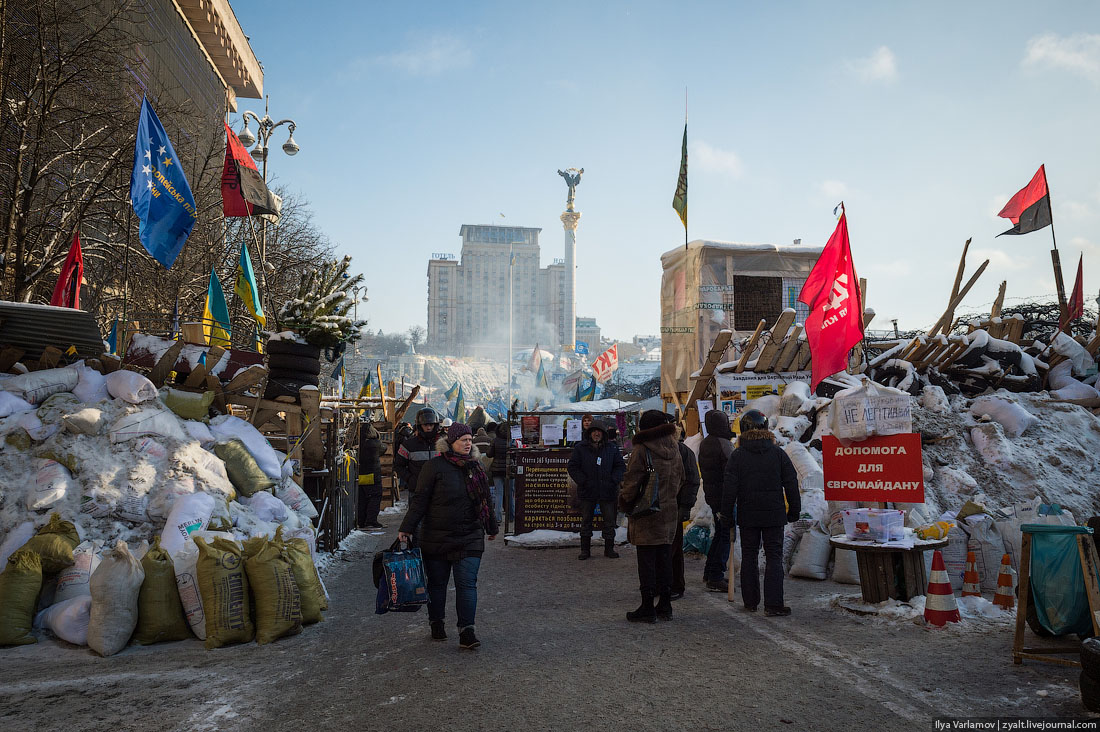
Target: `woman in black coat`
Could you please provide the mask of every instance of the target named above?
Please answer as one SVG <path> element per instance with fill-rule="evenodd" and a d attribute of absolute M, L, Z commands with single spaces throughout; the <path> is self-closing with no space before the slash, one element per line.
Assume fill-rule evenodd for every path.
<path fill-rule="evenodd" d="M 594 420 L 582 434 L 582 441 L 574 446 L 568 467 L 569 475 L 577 485 L 582 514 L 581 541 L 581 552 L 578 559 L 585 560 L 590 557 L 592 530 L 595 507 L 599 505 L 603 523 L 602 530 L 605 557 L 618 558 L 614 546 L 619 489 L 626 467 L 621 452 L 616 444 L 607 439 L 608 427 L 603 422 Z"/>
<path fill-rule="evenodd" d="M 483 538 L 495 539 L 498 529 L 488 479 L 479 461 L 480 455 L 473 444 L 471 430 L 467 425 L 454 422 L 437 444 L 440 455 L 429 460 L 421 469 L 415 491 L 409 500 L 409 507 L 398 534 L 400 540 L 409 541 L 416 530 L 427 577 L 431 637 L 435 640 L 446 640 L 444 621 L 448 582 L 453 569 L 455 579 L 457 620 L 460 630 L 459 643 L 462 648 L 473 649 L 481 645 L 475 634 L 475 617 L 477 601 L 477 576 L 485 546 Z"/>

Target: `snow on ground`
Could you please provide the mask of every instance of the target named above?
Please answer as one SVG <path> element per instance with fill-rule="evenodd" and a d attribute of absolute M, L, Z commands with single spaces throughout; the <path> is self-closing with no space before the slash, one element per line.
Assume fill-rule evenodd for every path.
<path fill-rule="evenodd" d="M 907 602 L 892 599 L 879 603 L 867 603 L 858 595 L 830 594 L 819 597 L 819 604 L 836 612 L 865 619 L 877 625 L 888 624 L 909 624 L 926 625 L 924 618 L 926 596 L 915 596 Z M 948 632 L 962 633 L 985 632 L 993 628 L 1004 628 L 1013 626 L 1017 620 L 1015 611 L 1005 611 L 984 597 L 955 597 L 961 619 L 960 623 L 947 623 L 942 629 Z M 933 629 L 940 629 L 935 626 L 927 625 Z"/>
<path fill-rule="evenodd" d="M 564 548 L 580 546 L 580 533 L 540 529 L 530 532 L 505 537 L 505 541 L 508 546 L 517 546 L 525 548 Z M 621 526 L 616 529 L 615 543 L 624 545 L 627 541 L 627 528 Z M 603 542 L 602 535 L 593 535 L 593 545 L 602 546 Z"/>

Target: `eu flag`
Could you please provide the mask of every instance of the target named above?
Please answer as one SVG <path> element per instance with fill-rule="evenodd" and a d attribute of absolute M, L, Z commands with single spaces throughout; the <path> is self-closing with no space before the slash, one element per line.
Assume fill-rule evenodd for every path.
<path fill-rule="evenodd" d="M 193 227 L 197 217 L 194 199 L 178 158 L 159 120 L 147 99 L 143 98 L 135 145 L 135 154 L 130 186 L 130 196 L 134 211 L 140 220 L 139 233 L 140 241 L 150 255 L 167 269 L 172 266 Z"/>

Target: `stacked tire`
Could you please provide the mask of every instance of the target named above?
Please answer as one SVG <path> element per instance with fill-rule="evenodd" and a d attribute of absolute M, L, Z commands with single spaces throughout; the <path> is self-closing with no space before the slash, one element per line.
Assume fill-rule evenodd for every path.
<path fill-rule="evenodd" d="M 1082 702 L 1086 709 L 1092 712 L 1100 712 L 1100 639 L 1094 637 L 1083 640 L 1080 653 L 1080 659 L 1082 670 L 1080 676 L 1079 684 Z"/>
<path fill-rule="evenodd" d="M 268 342 L 268 363 L 269 377 L 264 399 L 276 399 L 280 397 L 290 397 L 297 401 L 300 389 L 306 386 L 318 386 L 320 370 L 320 349 L 314 346 L 285 340 Z"/>

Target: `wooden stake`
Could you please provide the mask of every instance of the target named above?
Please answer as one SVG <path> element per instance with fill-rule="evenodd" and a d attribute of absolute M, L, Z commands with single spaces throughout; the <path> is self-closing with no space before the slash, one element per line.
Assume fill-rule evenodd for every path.
<path fill-rule="evenodd" d="M 961 302 L 980 276 L 989 265 L 989 260 L 986 259 L 962 289 L 952 300 L 947 310 L 929 333 L 929 336 L 935 336 L 942 326 L 945 328 L 945 333 L 949 333 L 955 309 Z"/>
<path fill-rule="evenodd" d="M 999 287 L 998 294 L 991 310 L 990 319 L 1000 317 L 1006 290 L 1007 281 L 1002 281 Z"/>
<path fill-rule="evenodd" d="M 751 355 L 755 349 L 757 343 L 766 325 L 766 321 L 761 318 L 753 334 L 747 343 L 745 349 L 734 370 L 735 373 L 742 373 Z"/>

